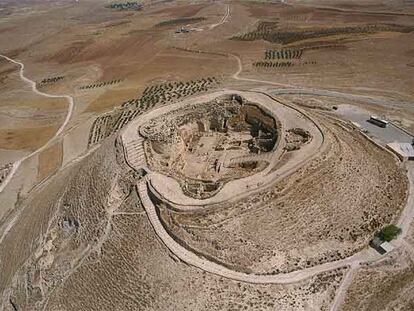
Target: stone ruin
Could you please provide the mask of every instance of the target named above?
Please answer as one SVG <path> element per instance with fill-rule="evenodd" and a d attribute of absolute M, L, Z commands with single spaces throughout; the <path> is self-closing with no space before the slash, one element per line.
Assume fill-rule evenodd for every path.
<path fill-rule="evenodd" d="M 292 151 L 299 150 L 304 144 L 309 143 L 312 138 L 310 133 L 307 131 L 303 129 L 299 128 L 293 128 L 288 130 L 286 136 L 285 134 L 285 138 L 286 144 L 284 148 L 287 152 Z"/>
<path fill-rule="evenodd" d="M 271 114 L 256 104 L 245 100 L 242 96 L 235 94 L 221 96 L 210 102 L 193 104 L 181 109 L 175 110 L 153 119 L 140 127 L 140 134 L 146 138 L 144 146 L 149 167 L 153 170 L 174 178 L 179 182 L 184 192 L 189 196 L 202 199 L 213 196 L 228 181 L 249 176 L 265 169 L 269 163 L 263 160 L 263 155 L 272 152 L 275 146 L 279 135 L 276 120 Z"/>

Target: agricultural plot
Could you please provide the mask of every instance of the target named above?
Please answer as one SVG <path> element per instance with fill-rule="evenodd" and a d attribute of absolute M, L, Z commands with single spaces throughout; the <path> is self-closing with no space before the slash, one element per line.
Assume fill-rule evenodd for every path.
<path fill-rule="evenodd" d="M 266 49 L 264 53 L 264 59 L 268 60 L 275 59 L 282 60 L 301 59 L 306 51 L 311 51 L 325 49 L 345 48 L 346 46 L 342 44 L 326 44 L 322 45 L 313 45 L 303 46 L 299 48 L 285 49 Z"/>
<path fill-rule="evenodd" d="M 192 24 L 200 22 L 206 19 L 203 17 L 197 17 L 195 18 L 182 18 L 169 20 L 161 22 L 156 25 L 157 27 L 170 26 L 175 26 L 179 25 Z"/>
<path fill-rule="evenodd" d="M 346 48 L 346 45 L 342 44 L 325 44 L 321 45 L 310 45 L 302 47 L 301 48 L 301 49 L 303 52 L 316 50 L 327 49 L 342 49 Z"/>
<path fill-rule="evenodd" d="M 302 46 L 297 48 L 279 49 L 266 49 L 264 53 L 264 60 L 257 61 L 252 64 L 254 67 L 259 68 L 269 69 L 274 68 L 290 68 L 296 66 L 315 65 L 317 61 L 309 60 L 304 61 L 302 58 L 306 52 L 324 49 L 333 49 L 337 48 L 342 49 L 346 47 L 345 45 L 341 44 L 324 44 L 322 45 L 314 45 Z"/>
<path fill-rule="evenodd" d="M 142 95 L 139 99 L 133 99 L 122 103 L 120 107 L 96 119 L 91 129 L 88 144 L 90 146 L 98 143 L 123 127 L 136 117 L 157 106 L 165 105 L 188 96 L 207 91 L 213 88 L 219 84 L 219 80 L 215 77 L 202 78 L 202 79 L 183 82 L 169 82 L 148 87 L 144 91 Z"/>
<path fill-rule="evenodd" d="M 289 61 L 285 62 L 262 61 L 258 61 L 253 63 L 253 66 L 257 68 L 263 68 L 267 69 L 274 68 L 290 68 L 295 66 L 314 65 L 318 62 L 314 61 L 307 61 L 296 64 L 292 62 Z"/>
<path fill-rule="evenodd" d="M 277 22 L 266 22 L 262 21 L 260 22 L 259 22 L 257 27 L 254 31 L 243 34 L 233 37 L 234 40 L 249 41 L 253 41 L 263 39 L 267 37 L 271 34 L 277 32 L 279 28 L 279 23 Z"/>
<path fill-rule="evenodd" d="M 340 35 L 351 36 L 349 35 L 373 34 L 381 32 L 391 32 L 408 33 L 414 31 L 414 27 L 394 24 L 367 24 L 355 26 L 340 27 L 307 29 L 305 30 L 300 29 L 289 31 L 277 29 L 278 23 L 274 22 L 260 22 L 256 30 L 248 33 L 233 37 L 234 40 L 249 41 L 253 41 L 262 39 L 269 42 L 283 44 L 287 44 L 310 39 L 327 37 Z"/>

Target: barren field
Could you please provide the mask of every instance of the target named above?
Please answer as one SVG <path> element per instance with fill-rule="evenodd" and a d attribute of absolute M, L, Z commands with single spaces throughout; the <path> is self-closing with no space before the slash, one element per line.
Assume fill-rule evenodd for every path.
<path fill-rule="evenodd" d="M 414 310 L 414 262 L 414 164 L 414 65 L 414 1 L 335 1 L 330 0 L 288 1 L 132 1 L 8 0 L 0 3 L 0 311 L 26 310 L 274 310 L 293 311 Z"/>

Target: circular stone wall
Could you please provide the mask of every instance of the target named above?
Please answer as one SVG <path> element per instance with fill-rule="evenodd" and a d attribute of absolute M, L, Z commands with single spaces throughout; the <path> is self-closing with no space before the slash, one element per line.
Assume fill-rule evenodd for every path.
<path fill-rule="evenodd" d="M 226 182 L 237 179 L 247 177 L 262 171 L 269 165 L 269 156 L 274 150 L 279 136 L 276 118 L 255 103 L 249 102 L 239 95 L 232 94 L 218 97 L 211 101 L 192 105 L 173 111 L 151 120 L 140 128 L 140 132 L 146 139 L 144 144 L 148 165 L 151 170 L 174 178 L 179 182 L 184 193 L 189 196 L 202 199 L 213 196 Z"/>

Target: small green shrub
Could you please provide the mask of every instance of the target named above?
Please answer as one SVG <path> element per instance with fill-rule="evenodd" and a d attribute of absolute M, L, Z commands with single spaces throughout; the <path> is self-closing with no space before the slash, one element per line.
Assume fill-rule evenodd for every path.
<path fill-rule="evenodd" d="M 402 229 L 397 226 L 393 224 L 392 224 L 384 227 L 378 234 L 378 235 L 381 240 L 389 242 L 394 239 L 400 234 L 401 234 Z"/>

